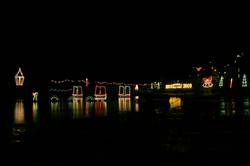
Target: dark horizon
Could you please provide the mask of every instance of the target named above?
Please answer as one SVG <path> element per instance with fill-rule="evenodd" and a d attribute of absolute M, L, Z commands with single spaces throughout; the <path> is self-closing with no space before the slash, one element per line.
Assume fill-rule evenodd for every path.
<path fill-rule="evenodd" d="M 240 49 L 231 49 L 224 50 L 222 49 L 200 50 L 195 53 L 192 53 L 193 50 L 181 50 L 181 45 L 180 48 L 173 51 L 151 52 L 143 51 L 135 55 L 134 53 L 124 55 L 121 49 L 117 49 L 117 54 L 115 55 L 106 54 L 102 55 L 102 51 L 95 55 L 91 55 L 90 51 L 80 51 L 81 47 L 78 48 L 78 55 L 70 52 L 65 52 L 62 50 L 57 53 L 52 55 L 51 54 L 39 53 L 35 48 L 32 56 L 30 52 L 25 55 L 17 57 L 13 56 L 6 57 L 7 63 L 2 64 L 8 64 L 6 71 L 2 65 L 2 71 L 7 75 L 12 77 L 14 75 L 20 66 L 26 74 L 31 78 L 38 79 L 79 79 L 88 78 L 100 80 L 111 80 L 115 81 L 124 80 L 147 80 L 167 78 L 187 77 L 192 70 L 192 67 L 196 66 L 209 64 L 209 61 L 214 61 L 216 66 L 220 67 L 229 63 L 232 63 L 235 56 L 243 52 L 246 58 L 249 59 L 248 48 Z M 134 49 L 130 49 L 132 53 Z"/>
<path fill-rule="evenodd" d="M 89 11 L 84 14 L 76 13 L 69 14 L 58 13 L 55 11 L 44 14 L 35 12 L 27 14 L 7 14 L 4 21 L 3 34 L 2 56 L 4 57 L 1 68 L 7 78 L 12 77 L 20 65 L 30 77 L 37 79 L 63 79 L 70 78 L 79 79 L 87 77 L 99 80 L 139 80 L 186 76 L 193 66 L 207 63 L 214 57 L 219 65 L 223 65 L 232 62 L 232 59 L 237 53 L 242 52 L 249 57 L 249 35 L 247 22 L 244 20 L 248 14 L 243 11 L 231 13 L 228 9 L 224 11 L 221 7 L 207 8 L 203 8 L 183 6 L 167 10 L 165 13 L 161 10 L 154 13 L 137 10 L 127 11 L 115 9 L 109 11 L 97 10 Z M 7 64 L 7 68 L 3 66 Z"/>

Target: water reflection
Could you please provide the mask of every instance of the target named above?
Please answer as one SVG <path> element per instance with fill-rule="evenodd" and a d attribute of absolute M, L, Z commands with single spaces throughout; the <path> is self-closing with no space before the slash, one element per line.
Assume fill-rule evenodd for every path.
<path fill-rule="evenodd" d="M 102 100 L 97 100 L 99 101 L 95 101 L 94 108 L 95 106 L 95 115 L 96 117 L 100 117 L 107 116 L 107 102 Z"/>
<path fill-rule="evenodd" d="M 118 106 L 119 112 L 130 112 L 131 110 L 131 99 L 130 98 L 122 97 L 120 98 L 118 98 Z"/>
<path fill-rule="evenodd" d="M 226 105 L 224 97 L 223 97 L 219 99 L 219 107 L 220 111 L 219 111 L 221 116 L 224 116 L 226 113 Z"/>
<path fill-rule="evenodd" d="M 94 116 L 98 117 L 107 116 L 107 102 L 105 101 L 100 100 L 98 101 L 84 101 L 83 98 L 78 98 L 73 97 L 71 101 L 65 101 L 55 102 L 51 102 L 51 118 L 54 119 L 81 119 L 87 117 L 94 117 Z"/>
<path fill-rule="evenodd" d="M 72 108 L 73 114 L 73 119 L 83 118 L 84 117 L 83 112 L 84 112 L 83 107 L 83 99 L 82 97 L 78 98 L 80 97 L 73 97 L 73 101 L 72 105 L 73 104 Z"/>
<path fill-rule="evenodd" d="M 59 102 L 51 102 L 51 116 L 52 120 L 54 117 L 56 120 L 57 114 L 61 113 L 58 111 L 60 111 L 60 107 Z"/>
<path fill-rule="evenodd" d="M 244 116 L 249 117 L 250 115 L 250 104 L 249 99 L 250 101 L 249 97 L 245 97 L 243 100 L 243 112 Z"/>
<path fill-rule="evenodd" d="M 14 115 L 14 123 L 17 124 L 24 124 L 25 122 L 25 115 L 24 108 L 24 104 L 23 100 L 19 99 L 16 101 Z"/>
<path fill-rule="evenodd" d="M 182 101 L 180 97 L 170 97 L 169 101 L 170 107 L 170 109 L 180 109 L 182 105 Z"/>
<path fill-rule="evenodd" d="M 94 102 L 92 101 L 86 101 L 85 106 L 85 117 L 89 117 L 93 114 L 90 114 L 94 112 Z"/>
<path fill-rule="evenodd" d="M 245 118 L 250 118 L 250 104 L 249 97 L 241 98 L 230 98 L 226 97 L 212 98 L 190 98 L 185 100 L 179 97 L 170 97 L 168 101 L 156 103 L 155 107 L 160 109 L 157 111 L 171 110 L 169 111 L 165 111 L 165 116 L 173 116 L 173 113 L 182 113 L 188 116 L 184 117 L 196 118 L 194 119 L 200 118 L 211 119 L 218 119 Z M 63 101 L 61 100 L 58 102 L 51 102 L 51 115 L 52 119 L 82 119 L 87 118 L 108 116 L 108 111 L 117 111 L 120 113 L 125 114 L 132 111 L 136 112 L 140 112 L 141 107 L 141 103 L 137 101 L 132 101 L 131 98 L 119 98 L 115 101 L 106 101 L 102 100 L 96 101 L 86 101 L 82 98 L 72 98 L 72 100 Z M 17 111 L 16 109 L 15 117 L 17 123 L 25 123 L 24 116 L 23 103 L 17 102 L 16 105 Z M 37 122 L 37 104 L 33 102 L 33 120 Z"/>
<path fill-rule="evenodd" d="M 231 99 L 227 101 L 225 101 L 225 116 L 230 117 L 231 117 L 235 114 L 236 110 L 236 103 L 235 99 Z"/>
<path fill-rule="evenodd" d="M 38 119 L 38 103 L 37 102 L 33 102 L 32 108 L 32 112 L 33 122 L 36 123 L 37 123 Z"/>
<path fill-rule="evenodd" d="M 135 112 L 139 112 L 139 103 L 137 102 L 135 102 Z"/>
<path fill-rule="evenodd" d="M 247 97 L 243 98 L 243 107 L 245 108 L 249 108 L 250 106 L 249 99 L 250 98 Z"/>
<path fill-rule="evenodd" d="M 19 100 L 16 100 L 14 111 L 14 119 L 12 131 L 11 135 L 12 137 L 10 141 L 12 142 L 10 143 L 17 143 L 24 142 L 24 137 L 26 130 L 24 126 L 22 125 L 26 124 L 25 116 L 24 101 L 21 99 L 17 99 Z"/>
<path fill-rule="evenodd" d="M 68 107 L 69 108 L 67 105 L 67 102 L 65 101 L 60 100 L 57 102 L 51 102 L 51 118 L 54 119 L 65 119 L 68 115 L 69 114 L 71 113 L 69 112 L 73 110 L 71 108 L 69 111 Z"/>
<path fill-rule="evenodd" d="M 239 98 L 240 99 L 234 98 L 229 98 L 221 97 L 219 100 L 219 112 L 221 117 L 234 118 L 236 118 L 236 114 L 238 118 L 244 118 L 242 119 L 249 117 L 250 113 L 250 110 L 249 97 Z"/>

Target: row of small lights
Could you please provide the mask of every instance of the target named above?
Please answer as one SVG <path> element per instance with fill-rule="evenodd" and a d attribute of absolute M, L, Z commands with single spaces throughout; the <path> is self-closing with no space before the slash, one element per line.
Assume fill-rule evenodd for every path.
<path fill-rule="evenodd" d="M 95 81 L 95 84 L 99 84 L 104 85 L 102 84 L 111 85 L 124 85 L 137 86 L 135 85 L 142 86 L 147 86 L 150 84 L 146 83 L 143 84 L 137 83 L 136 84 L 134 83 L 135 84 L 129 83 L 113 82 L 109 82 L 103 81 L 104 82 L 96 81 Z M 59 81 L 53 80 L 51 80 L 51 83 L 60 84 L 69 82 L 74 83 L 78 82 L 78 83 L 82 82 L 86 84 L 86 83 L 89 84 L 89 83 L 88 79 L 84 80 L 75 80 L 77 81 L 73 80 L 66 79 L 64 80 Z"/>

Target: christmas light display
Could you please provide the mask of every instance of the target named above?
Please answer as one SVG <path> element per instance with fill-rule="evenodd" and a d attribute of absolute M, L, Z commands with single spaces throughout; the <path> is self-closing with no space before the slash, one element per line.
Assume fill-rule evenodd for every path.
<path fill-rule="evenodd" d="M 153 89 L 158 89 L 159 91 L 160 87 L 160 84 L 162 83 L 158 82 L 153 82 L 150 84 L 150 88 Z"/>
<path fill-rule="evenodd" d="M 205 88 L 212 88 L 213 87 L 213 83 L 212 82 L 213 78 L 214 77 L 210 76 L 206 78 L 201 79 L 203 80 L 203 82 L 202 86 Z"/>
<path fill-rule="evenodd" d="M 19 68 L 18 71 L 15 76 L 15 82 L 16 86 L 23 86 L 24 80 L 24 76 L 21 70 L 21 68 Z"/>
<path fill-rule="evenodd" d="M 95 87 L 94 96 L 95 100 L 106 100 L 107 99 L 106 86 L 104 86 L 96 85 Z"/>
<path fill-rule="evenodd" d="M 139 87 L 137 83 L 135 86 L 135 91 L 138 91 L 139 89 Z"/>
<path fill-rule="evenodd" d="M 191 89 L 192 87 L 192 83 L 175 83 L 173 84 L 167 84 L 165 85 L 165 89 Z"/>
<path fill-rule="evenodd" d="M 75 97 L 82 97 L 83 95 L 83 93 L 82 86 L 73 86 L 73 91 L 72 96 Z"/>
<path fill-rule="evenodd" d="M 242 83 L 242 87 L 247 87 L 247 81 L 246 74 L 243 75 Z"/>
<path fill-rule="evenodd" d="M 34 92 L 32 93 L 33 97 L 33 101 L 36 102 L 37 102 L 38 98 L 38 92 Z"/>
<path fill-rule="evenodd" d="M 137 86 L 135 85 L 142 86 L 148 86 L 151 84 L 146 83 L 142 84 L 138 83 L 130 83 L 130 84 L 122 82 L 110 82 L 102 81 L 104 82 L 96 81 L 95 80 L 95 84 L 100 85 L 124 85 L 124 84 L 132 86 Z M 88 80 L 89 79 L 81 80 L 72 80 L 66 79 L 64 80 L 59 81 L 55 80 L 54 80 L 49 81 L 53 84 L 57 84 L 72 83 L 85 83 L 87 87 L 90 84 Z"/>
<path fill-rule="evenodd" d="M 90 83 L 89 82 L 87 77 L 85 81 L 86 87 L 88 87 Z"/>
<path fill-rule="evenodd" d="M 219 84 L 219 87 L 222 88 L 223 86 L 223 82 L 224 78 L 225 77 L 221 76 Z"/>
<path fill-rule="evenodd" d="M 121 86 L 120 84 L 119 89 L 119 91 L 118 96 L 121 97 L 130 97 L 131 95 L 131 90 L 130 86 Z"/>
<path fill-rule="evenodd" d="M 182 86 L 183 89 L 192 89 L 192 83 L 183 83 Z"/>
<path fill-rule="evenodd" d="M 233 82 L 233 78 L 231 78 L 230 81 L 230 89 L 232 89 Z"/>
<path fill-rule="evenodd" d="M 54 95 L 55 96 L 51 96 L 50 98 L 51 102 L 58 102 L 59 101 L 59 97 L 58 97 Z"/>
<path fill-rule="evenodd" d="M 196 67 L 196 69 L 199 73 L 202 69 L 202 67 Z"/>

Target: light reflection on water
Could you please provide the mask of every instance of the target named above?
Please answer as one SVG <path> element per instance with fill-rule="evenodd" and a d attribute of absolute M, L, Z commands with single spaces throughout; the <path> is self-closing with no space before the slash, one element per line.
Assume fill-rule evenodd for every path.
<path fill-rule="evenodd" d="M 186 103 L 182 98 L 176 97 L 171 97 L 169 100 L 169 112 L 163 115 L 169 117 L 168 119 L 179 119 L 188 118 L 188 116 L 177 116 L 175 115 L 186 114 L 193 111 L 192 117 L 196 118 L 200 118 L 205 116 L 211 120 L 235 119 L 242 120 L 250 120 L 250 97 L 238 98 L 231 98 L 221 97 L 217 99 L 207 99 L 203 101 L 194 102 L 191 98 L 192 102 Z M 81 98 L 72 98 L 72 101 L 67 100 L 63 101 L 53 102 L 50 103 L 50 114 L 46 114 L 45 118 L 53 120 L 78 119 L 90 118 L 95 117 L 105 117 L 115 112 L 121 114 L 125 114 L 131 112 L 143 112 L 143 107 L 142 102 L 134 101 L 130 98 L 119 98 L 113 101 L 86 101 Z M 33 102 L 30 108 L 26 105 L 23 100 L 18 99 L 14 105 L 13 119 L 12 136 L 14 142 L 23 142 L 24 136 L 27 131 L 27 127 L 33 124 L 34 125 L 39 124 L 41 118 L 40 116 L 43 111 L 38 108 L 40 108 L 39 103 Z M 196 116 L 197 114 L 201 114 L 201 116 Z M 185 105 L 189 105 L 189 107 L 185 107 Z M 155 107 L 160 108 L 156 105 Z"/>
<path fill-rule="evenodd" d="M 32 109 L 32 115 L 34 123 L 37 123 L 38 121 L 38 103 L 37 102 L 33 102 Z"/>
<path fill-rule="evenodd" d="M 107 116 L 107 102 L 103 100 L 99 100 L 101 101 L 95 101 L 94 104 L 95 116 L 98 117 L 102 117 Z"/>
<path fill-rule="evenodd" d="M 102 100 L 98 101 L 86 101 L 81 98 L 72 98 L 72 100 L 61 100 L 57 102 L 50 102 L 50 113 L 51 119 L 79 119 L 95 117 L 102 117 L 109 116 L 110 111 L 116 111 L 120 113 L 125 114 L 129 112 L 141 112 L 143 108 L 140 102 L 131 100 L 133 98 L 119 98 L 113 101 L 106 101 Z M 170 97 L 169 102 L 169 110 L 172 112 L 178 111 L 177 112 L 183 111 L 184 108 L 186 113 L 187 112 L 199 109 L 198 113 L 203 112 L 203 114 L 216 114 L 215 119 L 228 118 L 235 118 L 237 115 L 237 118 L 246 119 L 250 118 L 250 97 L 234 98 L 221 97 L 217 99 L 206 99 L 204 103 L 195 102 L 193 101 L 190 103 L 185 103 L 182 98 L 178 97 Z M 32 121 L 37 124 L 39 120 L 39 106 L 37 102 L 33 102 L 30 109 L 26 108 L 22 99 L 18 99 L 15 104 L 13 118 L 13 124 L 25 124 Z M 189 105 L 188 109 L 186 109 L 185 105 Z M 157 105 L 154 107 L 159 108 Z"/>
<path fill-rule="evenodd" d="M 131 110 L 131 99 L 130 98 L 122 97 L 120 98 L 118 98 L 118 106 L 119 112 L 130 112 Z"/>
<path fill-rule="evenodd" d="M 135 112 L 139 112 L 139 103 L 137 102 L 135 102 Z"/>
<path fill-rule="evenodd" d="M 169 102 L 170 105 L 170 109 L 181 109 L 182 105 L 182 99 L 179 97 L 170 97 Z"/>
<path fill-rule="evenodd" d="M 83 111 L 83 98 L 74 97 L 73 99 L 72 106 L 72 113 L 73 113 L 72 115 L 73 119 L 79 118 L 83 118 L 84 114 L 83 116 L 84 109 Z"/>
<path fill-rule="evenodd" d="M 64 101 L 60 100 L 57 102 L 52 102 L 50 103 L 51 113 L 51 119 L 62 119 L 62 120 L 66 118 L 71 119 L 80 119 L 94 117 L 103 117 L 108 116 L 108 112 L 111 106 L 113 110 L 116 110 L 120 113 L 122 113 L 131 112 L 133 109 L 135 112 L 139 112 L 139 102 L 134 102 L 132 105 L 131 98 L 118 98 L 116 102 L 117 102 L 117 105 L 113 103 L 115 101 L 107 101 L 103 100 L 91 101 L 83 100 L 83 98 L 72 98 L 72 100 L 68 100 Z M 109 102 L 109 106 L 108 108 L 108 104 Z"/>
<path fill-rule="evenodd" d="M 24 101 L 22 99 L 18 99 L 15 104 L 14 111 L 14 118 L 13 122 L 12 133 L 11 132 L 12 139 L 10 141 L 13 143 L 17 143 L 24 142 L 24 135 L 26 131 L 26 127 L 25 129 L 24 125 L 26 122 L 25 118 L 25 114 Z"/>
<path fill-rule="evenodd" d="M 117 98 L 117 105 L 112 103 L 111 101 L 106 101 L 102 100 L 98 101 L 86 101 L 80 98 L 77 98 L 70 101 L 51 102 L 51 119 L 63 119 L 67 118 L 72 119 L 81 119 L 91 117 L 102 117 L 109 116 L 109 110 L 116 110 L 120 113 L 124 114 L 130 112 L 142 112 L 140 102 L 132 102 L 131 98 Z M 201 100 L 201 103 L 197 102 L 191 102 L 191 104 L 185 103 L 181 97 L 170 97 L 169 102 L 169 110 L 172 113 L 178 113 L 183 112 L 185 105 L 189 105 L 188 109 L 185 109 L 185 113 L 186 112 L 197 110 L 200 110 L 197 112 L 203 115 L 201 116 L 206 116 L 211 119 L 235 118 L 237 114 L 237 118 L 245 118 L 250 116 L 250 110 L 249 97 L 238 99 L 231 98 L 221 97 L 217 99 L 212 98 L 212 99 Z M 156 109 L 160 109 L 162 106 L 155 105 Z M 241 115 L 239 117 L 237 113 Z M 167 103 L 164 104 L 167 105 Z"/>
<path fill-rule="evenodd" d="M 225 99 L 223 96 L 220 100 L 220 106 L 221 104 L 220 110 L 222 118 L 223 116 L 228 117 L 232 117 L 235 113 L 236 112 L 235 107 L 235 100 L 233 99 Z"/>
<path fill-rule="evenodd" d="M 25 117 L 24 104 L 23 100 L 19 99 L 16 101 L 14 115 L 14 123 L 17 124 L 24 124 L 25 122 Z"/>
<path fill-rule="evenodd" d="M 221 117 L 234 118 L 235 118 L 237 114 L 238 117 L 236 118 L 244 119 L 248 119 L 250 116 L 250 110 L 249 97 L 244 97 L 239 99 L 235 98 L 229 98 L 221 97 L 219 100 L 219 108 L 220 115 Z"/>

